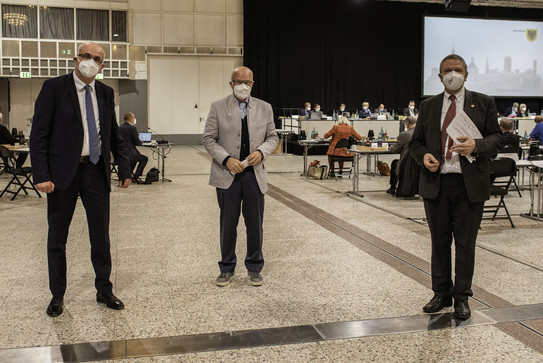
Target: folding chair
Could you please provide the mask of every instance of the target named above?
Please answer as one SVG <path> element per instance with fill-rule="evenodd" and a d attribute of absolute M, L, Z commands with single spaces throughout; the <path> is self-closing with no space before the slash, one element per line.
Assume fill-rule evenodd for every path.
<path fill-rule="evenodd" d="M 517 160 L 519 160 L 518 155 L 517 153 L 511 153 L 508 152 L 504 153 L 498 153 L 497 158 L 501 159 L 502 158 L 509 158 L 515 160 L 515 165 Z M 520 191 L 520 189 L 516 181 L 516 176 L 517 176 L 519 172 L 518 168 L 516 168 L 516 175 L 511 177 L 513 186 L 515 187 L 510 190 L 516 190 L 519 195 L 519 197 L 523 197 Z M 501 183 L 505 185 L 505 182 Z"/>
<path fill-rule="evenodd" d="M 485 202 L 483 213 L 493 213 L 492 217 L 486 218 L 491 220 L 498 219 L 508 219 L 513 229 L 515 227 L 505 203 L 504 198 L 508 193 L 509 188 L 512 182 L 514 176 L 516 176 L 516 164 L 514 160 L 509 158 L 504 158 L 502 159 L 496 159 L 489 162 L 491 183 L 490 191 L 490 195 L 499 198 L 499 202 L 496 204 L 487 205 L 489 201 Z M 506 215 L 500 216 L 496 215 L 502 207 L 505 211 Z M 496 178 L 508 177 L 507 181 L 497 181 Z"/>
<path fill-rule="evenodd" d="M 6 193 L 13 194 L 11 200 L 14 200 L 21 190 L 28 195 L 27 190 L 34 190 L 40 199 L 41 195 L 31 180 L 32 172 L 32 167 L 27 167 L 15 168 L 15 159 L 12 151 L 3 146 L 0 146 L 0 155 L 4 163 L 4 172 L 12 176 L 5 188 L 0 194 L 0 198 Z M 9 188 L 13 185 L 18 187 L 15 192 Z M 28 182 L 30 186 L 26 186 Z"/>
<path fill-rule="evenodd" d="M 352 156 L 339 156 L 335 155 L 336 149 L 347 148 L 349 144 L 349 138 L 344 138 L 339 140 L 334 147 L 333 151 L 333 155 L 331 155 L 329 159 L 331 164 L 329 169 L 331 170 L 336 162 L 341 162 L 345 163 L 346 162 L 351 163 L 351 165 L 348 169 L 348 171 L 346 174 L 343 170 L 345 169 L 340 169 L 341 171 L 339 174 L 334 167 L 334 177 L 337 182 L 338 174 L 342 176 L 351 176 L 352 172 L 353 164 L 352 166 L 354 157 Z"/>

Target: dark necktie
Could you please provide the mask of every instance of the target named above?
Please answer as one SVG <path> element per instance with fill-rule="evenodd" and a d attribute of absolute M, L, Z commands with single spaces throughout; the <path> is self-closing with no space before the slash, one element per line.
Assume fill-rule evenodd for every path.
<path fill-rule="evenodd" d="M 96 123 L 93 106 L 91 94 L 89 85 L 85 85 L 85 95 L 86 115 L 88 128 L 89 142 L 89 152 L 90 160 L 93 164 L 97 164 L 99 160 L 99 152 L 98 137 Z"/>
<path fill-rule="evenodd" d="M 446 151 L 445 150 L 447 139 L 448 138 L 447 148 L 447 152 L 445 156 L 446 160 L 450 160 L 452 156 L 452 152 L 450 149 L 453 144 L 452 138 L 448 137 L 446 130 L 449 125 L 454 118 L 456 114 L 456 109 L 455 96 L 451 94 L 449 98 L 451 103 L 447 112 L 445 116 L 442 129 L 441 142 L 442 152 Z"/>

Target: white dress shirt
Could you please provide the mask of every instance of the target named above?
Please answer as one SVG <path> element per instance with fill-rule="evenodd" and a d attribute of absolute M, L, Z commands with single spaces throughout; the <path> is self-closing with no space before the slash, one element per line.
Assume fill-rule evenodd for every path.
<path fill-rule="evenodd" d="M 441 168 L 441 174 L 452 173 L 462 173 L 460 162 L 460 155 L 456 152 L 452 152 L 452 156 L 450 160 L 446 160 L 445 156 L 447 152 L 447 146 L 449 139 L 448 135 L 446 143 L 444 152 L 441 156 L 444 162 Z M 461 110 L 462 111 L 464 107 L 465 93 L 465 88 L 464 87 L 455 95 L 456 111 L 457 116 Z M 450 106 L 451 102 L 449 98 L 451 94 L 445 90 L 444 93 L 443 105 L 441 115 L 441 128 L 443 128 L 444 119 L 447 112 Z M 453 141 L 454 144 L 458 142 Z M 444 129 L 442 132 L 446 132 Z"/>
<path fill-rule="evenodd" d="M 81 156 L 90 156 L 89 145 L 89 141 L 87 119 L 85 96 L 86 91 L 84 87 L 86 84 L 81 80 L 77 76 L 75 72 L 73 72 L 74 80 L 79 102 L 81 112 L 82 124 L 84 132 L 83 145 L 82 149 Z M 95 118 L 96 128 L 98 134 L 99 150 L 101 155 L 101 140 L 100 131 L 99 112 L 96 94 L 95 89 L 95 81 L 93 80 L 89 87 L 91 94 Z"/>

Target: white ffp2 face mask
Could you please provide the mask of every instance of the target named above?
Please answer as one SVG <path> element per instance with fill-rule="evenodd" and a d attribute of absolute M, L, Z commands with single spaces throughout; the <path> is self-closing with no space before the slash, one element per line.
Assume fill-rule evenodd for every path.
<path fill-rule="evenodd" d="M 248 98 L 250 94 L 251 90 L 251 87 L 247 85 L 243 84 L 238 84 L 240 85 L 235 85 L 233 91 L 234 91 L 234 95 L 240 100 L 244 100 Z"/>
<path fill-rule="evenodd" d="M 82 74 L 86 77 L 90 78 L 95 77 L 98 72 L 100 68 L 97 63 L 93 60 L 92 59 L 90 60 L 84 60 L 79 62 L 78 68 L 81 73 Z"/>
<path fill-rule="evenodd" d="M 455 71 L 452 71 L 443 76 L 442 82 L 446 89 L 450 90 L 455 91 L 459 90 L 464 84 L 465 80 L 464 79 L 464 75 Z"/>

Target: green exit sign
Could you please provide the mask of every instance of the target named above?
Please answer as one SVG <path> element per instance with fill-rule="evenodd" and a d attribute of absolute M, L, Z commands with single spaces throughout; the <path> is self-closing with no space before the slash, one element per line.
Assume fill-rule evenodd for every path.
<path fill-rule="evenodd" d="M 20 72 L 20 78 L 31 78 L 31 72 Z"/>
<path fill-rule="evenodd" d="M 95 78 L 96 79 L 104 79 L 104 77 L 103 73 L 98 73 Z"/>
<path fill-rule="evenodd" d="M 71 54 L 71 49 L 62 49 L 62 54 L 67 55 Z"/>

